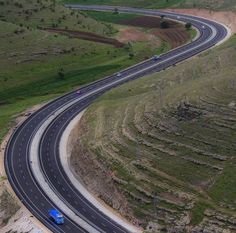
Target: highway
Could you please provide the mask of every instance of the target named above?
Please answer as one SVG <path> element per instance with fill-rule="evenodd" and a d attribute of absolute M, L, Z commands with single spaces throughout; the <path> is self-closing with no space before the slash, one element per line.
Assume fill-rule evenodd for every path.
<path fill-rule="evenodd" d="M 204 51 L 212 47 L 224 39 L 227 35 L 227 29 L 222 25 L 212 21 L 193 16 L 170 13 L 154 10 L 149 10 L 121 7 L 117 7 L 120 12 L 124 12 L 142 14 L 153 16 L 160 16 L 164 14 L 167 18 L 191 23 L 199 32 L 199 36 L 195 41 L 170 51 L 164 54 L 156 61 L 152 58 L 145 61 L 120 72 L 122 74 L 119 78 L 115 74 L 81 88 L 79 93 L 74 91 L 52 101 L 33 114 L 16 129 L 8 142 L 5 152 L 5 167 L 8 179 L 14 191 L 25 206 L 46 226 L 53 232 L 70 232 L 68 233 L 90 232 L 78 223 L 69 217 L 67 213 L 63 211 L 56 201 L 51 199 L 38 181 L 32 165 L 31 157 L 32 141 L 39 130 L 45 122 L 49 122 L 45 128 L 40 139 L 39 147 L 36 154 L 40 162 L 40 168 L 47 183 L 59 198 L 77 215 L 90 225 L 98 232 L 117 233 L 128 232 L 128 230 L 111 219 L 90 203 L 74 186 L 64 171 L 60 162 L 59 155 L 59 143 L 63 131 L 72 119 L 91 104 L 97 98 L 109 90 L 117 86 L 152 73 L 161 71 L 199 53 Z M 56 208 L 62 212 L 65 216 L 65 224 L 58 226 L 49 219 L 48 210 Z M 74 9 L 112 11 L 115 7 L 105 6 L 84 6 L 71 4 L 66 6 Z"/>

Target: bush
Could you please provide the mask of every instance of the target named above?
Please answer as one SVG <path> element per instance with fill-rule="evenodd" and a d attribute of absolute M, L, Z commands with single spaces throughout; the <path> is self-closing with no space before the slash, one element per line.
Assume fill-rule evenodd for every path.
<path fill-rule="evenodd" d="M 188 30 L 190 30 L 192 28 L 192 24 L 189 22 L 185 24 L 185 28 Z"/>
<path fill-rule="evenodd" d="M 164 29 L 171 27 L 170 26 L 168 21 L 162 21 L 160 25 L 161 28 Z"/>
<path fill-rule="evenodd" d="M 61 81 L 62 80 L 65 78 L 65 73 L 63 68 L 60 68 L 59 72 L 58 70 L 58 77 Z"/>

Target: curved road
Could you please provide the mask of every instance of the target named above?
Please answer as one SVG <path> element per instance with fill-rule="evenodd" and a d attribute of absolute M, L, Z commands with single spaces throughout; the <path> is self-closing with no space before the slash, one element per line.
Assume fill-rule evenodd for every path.
<path fill-rule="evenodd" d="M 192 16 L 182 15 L 152 10 L 146 10 L 122 7 L 118 7 L 118 11 L 156 16 L 164 15 L 168 18 L 185 22 L 191 22 L 193 26 L 199 30 L 199 36 L 197 40 L 162 55 L 158 61 L 150 59 L 127 69 L 121 72 L 123 76 L 119 77 L 113 75 L 84 87 L 80 89 L 80 93 L 72 92 L 57 99 L 49 103 L 32 115 L 15 130 L 8 143 L 5 153 L 5 166 L 8 178 L 14 190 L 20 199 L 29 210 L 45 225 L 54 232 L 68 232 L 72 233 L 87 232 L 64 213 L 65 217 L 65 224 L 58 226 L 48 219 L 48 210 L 52 208 L 56 208 L 60 210 L 60 206 L 48 197 L 34 175 L 31 164 L 30 155 L 31 143 L 38 130 L 47 119 L 51 118 L 50 123 L 45 130 L 41 139 L 38 153 L 41 169 L 48 184 L 70 209 L 92 226 L 99 232 L 118 233 L 129 231 L 116 223 L 101 212 L 81 195 L 71 182 L 63 170 L 59 157 L 59 142 L 63 131 L 71 120 L 95 100 L 99 96 L 110 89 L 129 81 L 151 73 L 160 71 L 177 63 L 182 61 L 211 47 L 223 40 L 227 35 L 227 31 L 225 27 L 218 23 Z M 83 9 L 104 10 L 111 11 L 115 7 L 103 6 L 91 6 L 65 5 L 77 9 Z"/>

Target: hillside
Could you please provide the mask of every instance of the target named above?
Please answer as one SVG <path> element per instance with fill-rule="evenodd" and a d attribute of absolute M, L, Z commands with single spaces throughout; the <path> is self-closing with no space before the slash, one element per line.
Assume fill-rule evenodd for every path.
<path fill-rule="evenodd" d="M 91 18 L 82 12 L 71 10 L 62 6 L 58 4 L 54 4 L 55 1 L 51 0 L 24 0 L 18 1 L 10 0 L 4 1 L 0 0 L 0 20 L 13 23 L 18 25 L 22 25 L 31 29 L 40 28 L 50 27 L 57 28 L 64 28 L 76 30 L 80 30 L 92 32 L 103 35 L 106 35 L 110 33 L 110 28 L 106 25 Z"/>
<path fill-rule="evenodd" d="M 146 1 L 140 0 L 135 0 L 137 1 L 129 0 L 62 0 L 59 2 L 68 3 L 90 4 L 94 4 L 99 5 L 101 4 L 106 5 L 131 6 L 132 7 L 153 8 L 171 8 L 169 7 L 178 8 L 206 8 L 218 10 L 223 9 L 231 10 L 235 10 L 236 8 L 236 2 L 233 0 L 180 0 L 144 0 Z"/>
<path fill-rule="evenodd" d="M 72 89 L 77 86 L 84 84 L 105 76 L 132 64 L 144 58 L 136 56 L 132 59 L 129 59 L 130 48 L 116 48 L 112 45 L 92 42 L 75 38 L 69 35 L 61 35 L 43 30 L 39 30 L 49 26 L 55 29 L 73 30 L 82 33 L 95 33 L 94 36 L 106 36 L 114 32 L 111 26 L 89 17 L 85 14 L 70 10 L 58 5 L 53 6 L 51 1 L 36 1 L 24 0 L 20 2 L 9 1 L 0 1 L 0 71 L 1 69 L 0 78 L 0 141 L 11 125 L 13 125 L 15 117 L 21 112 L 32 105 L 44 102 Z"/>
<path fill-rule="evenodd" d="M 88 15 L 85 13 L 65 8 L 61 5 L 54 5 L 53 1 L 39 0 L 40 1 L 25 0 L 18 2 L 11 0 L 6 1 L 0 1 L 0 67 L 1 71 L 0 76 L 0 141 L 14 121 L 14 118 L 21 112 L 34 104 L 44 102 L 74 88 L 110 74 L 136 63 L 149 57 L 156 53 L 164 52 L 170 49 L 172 41 L 163 37 L 167 42 L 163 42 L 159 37 L 160 33 L 156 30 L 151 34 L 150 29 L 142 28 L 142 26 L 133 28 L 114 24 L 106 19 L 111 18 L 127 19 L 127 15 L 120 14 L 111 16 L 112 13 L 103 14 L 103 21 L 99 18 L 94 17 L 94 13 Z M 187 42 L 190 36 L 176 24 L 175 29 L 180 31 L 174 36 L 180 39 L 173 41 L 174 46 Z M 175 28 L 170 29 L 174 32 Z"/>
<path fill-rule="evenodd" d="M 80 134 L 73 150 L 71 161 L 74 170 L 83 181 L 88 188 L 106 203 L 116 209 L 125 217 L 135 223 L 155 232 L 160 228 L 162 232 L 236 232 L 236 169 L 235 165 L 236 139 L 236 81 L 235 76 L 236 68 L 236 35 L 227 42 L 221 46 L 159 74 L 155 74 L 129 83 L 113 90 L 103 96 L 87 110 L 80 124 Z"/>

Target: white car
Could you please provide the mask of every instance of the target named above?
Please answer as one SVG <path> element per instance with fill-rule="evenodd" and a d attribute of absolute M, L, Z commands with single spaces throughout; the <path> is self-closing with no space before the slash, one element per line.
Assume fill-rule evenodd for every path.
<path fill-rule="evenodd" d="M 202 28 L 205 29 L 205 26 L 203 25 L 202 24 Z"/>
<path fill-rule="evenodd" d="M 153 60 L 157 61 L 160 57 L 159 55 L 154 55 L 153 58 Z"/>
<path fill-rule="evenodd" d="M 119 71 L 116 75 L 116 77 L 121 77 L 122 75 Z"/>
<path fill-rule="evenodd" d="M 76 93 L 79 94 L 82 92 L 79 90 L 77 90 Z"/>

